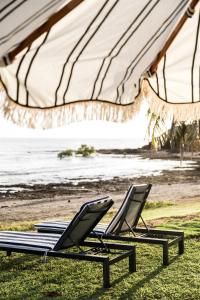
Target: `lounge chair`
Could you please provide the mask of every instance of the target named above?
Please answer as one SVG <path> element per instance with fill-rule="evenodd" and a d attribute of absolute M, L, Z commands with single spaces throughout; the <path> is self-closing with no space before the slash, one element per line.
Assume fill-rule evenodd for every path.
<path fill-rule="evenodd" d="M 98 224 L 95 228 L 90 234 L 90 237 L 99 237 L 104 239 L 108 239 L 117 240 L 128 242 L 137 242 L 154 244 L 161 245 L 163 249 L 163 265 L 169 265 L 169 247 L 175 244 L 178 244 L 178 251 L 179 255 L 183 254 L 184 250 L 184 233 L 181 231 L 164 230 L 148 228 L 141 214 L 152 186 L 151 184 L 144 184 L 142 185 L 131 185 L 127 192 L 124 200 L 116 214 L 109 224 Z M 48 232 L 50 233 L 61 232 L 68 226 L 69 222 L 59 221 L 47 221 L 42 223 L 35 225 L 39 232 Z M 145 226 L 143 227 L 138 227 L 138 222 L 140 218 Z M 125 232 L 131 234 L 131 236 L 124 236 Z"/>
<path fill-rule="evenodd" d="M 40 255 L 45 257 L 49 256 L 72 259 L 81 260 L 92 261 L 100 263 L 103 265 L 103 286 L 107 289 L 110 285 L 110 266 L 127 257 L 129 258 L 129 271 L 132 272 L 136 270 L 135 250 L 134 246 L 119 244 L 108 243 L 89 241 L 85 241 L 85 239 L 89 233 L 104 215 L 112 205 L 113 201 L 108 197 L 104 197 L 104 198 L 85 203 L 80 210 L 62 233 L 63 234 L 53 234 L 33 232 L 5 231 L 0 231 L 0 249 L 7 252 L 8 257 L 12 252 L 16 252 Z M 110 249 L 117 249 L 117 253 L 111 258 L 105 253 L 110 251 Z M 72 251 L 72 247 L 76 247 L 79 251 Z M 105 254 L 104 255 L 100 255 L 102 248 Z M 85 249 L 89 249 L 91 251 L 86 251 Z"/>

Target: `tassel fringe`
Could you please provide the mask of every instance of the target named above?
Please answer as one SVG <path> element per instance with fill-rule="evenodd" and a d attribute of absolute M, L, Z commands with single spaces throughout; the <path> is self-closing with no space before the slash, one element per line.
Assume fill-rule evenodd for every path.
<path fill-rule="evenodd" d="M 44 108 L 40 109 L 34 108 L 24 107 L 11 100 L 7 97 L 3 87 L 1 87 L 0 94 L 0 109 L 3 113 L 3 116 L 8 120 L 20 126 L 32 128 L 41 128 L 45 129 L 59 127 L 63 126 L 70 123 L 86 120 L 101 120 L 117 122 L 125 122 L 133 118 L 140 110 L 141 105 L 143 101 L 147 102 L 152 112 L 164 119 L 172 118 L 173 117 L 175 121 L 183 121 L 200 120 L 200 103 L 176 104 L 170 104 L 160 99 L 151 88 L 147 80 L 143 80 L 141 91 L 133 104 L 127 105 L 117 105 L 110 103 L 96 100 L 88 101 L 76 102 L 53 108 Z"/>
<path fill-rule="evenodd" d="M 183 121 L 187 122 L 200 119 L 200 102 L 192 103 L 173 103 L 175 104 L 165 102 L 165 101 L 160 99 L 157 95 L 152 89 L 147 80 L 143 80 L 142 87 L 142 97 L 148 104 L 150 108 L 151 112 L 152 112 L 164 119 L 172 118 L 173 117 L 175 121 L 179 121 L 177 122 Z"/>
<path fill-rule="evenodd" d="M 134 115 L 138 113 L 140 109 L 141 100 L 139 96 L 136 103 L 126 106 L 114 104 L 95 100 L 89 101 L 75 102 L 71 104 L 67 104 L 59 107 L 43 109 L 24 107 L 15 103 L 15 102 L 9 99 L 4 92 L 4 96 L 1 95 L 0 100 L 0 109 L 3 113 L 4 117 L 8 120 L 22 127 L 46 129 L 51 128 L 60 127 L 70 123 L 75 122 L 86 120 L 102 120 L 116 122 L 124 122 L 132 119 Z"/>

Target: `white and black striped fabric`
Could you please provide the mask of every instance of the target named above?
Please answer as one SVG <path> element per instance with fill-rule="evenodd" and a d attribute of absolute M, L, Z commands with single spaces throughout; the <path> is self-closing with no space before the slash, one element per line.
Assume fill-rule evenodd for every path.
<path fill-rule="evenodd" d="M 53 249 L 60 236 L 61 235 L 55 234 L 46 234 L 34 232 L 28 232 L 8 231 L 4 231 L 0 232 L 0 245 L 4 245 L 8 247 L 11 246 L 29 248 L 38 248 L 42 249 L 47 250 Z"/>
<path fill-rule="evenodd" d="M 37 1 L 19 0 L 1 0 L 0 3 L 0 57 L 2 57 L 8 53 L 11 49 L 16 48 L 21 41 L 41 25 L 61 7 L 65 3 L 71 1 L 61 0 L 41 0 Z"/>
<path fill-rule="evenodd" d="M 37 108 L 41 109 L 58 107 L 68 104 L 96 101 L 126 106 L 133 104 L 135 97 L 140 93 L 140 82 L 141 78 L 157 55 L 180 18 L 186 10 L 189 0 L 100 0 L 85 0 L 60 21 L 17 56 L 14 62 L 6 67 L 0 68 L 0 78 L 9 99 L 15 103 L 28 108 Z M 64 1 L 10 1 L 2 1 L 1 9 L 7 6 L 6 11 L 10 8 L 10 13 L 4 16 L 3 22 L 8 22 L 5 28 L 1 26 L 1 39 L 13 32 L 13 43 L 10 39 L 2 47 L 0 54 L 5 56 L 5 49 L 9 50 L 15 46 L 17 42 L 24 38 L 29 27 L 23 27 L 23 23 L 37 15 L 38 7 L 35 8 L 31 17 L 32 7 L 41 5 L 41 12 L 43 7 L 52 5 L 52 9 L 46 12 L 50 13 Z M 15 23 L 12 23 L 12 14 L 16 14 Z M 15 36 L 15 32 L 20 25 L 22 29 Z M 48 14 L 43 14 L 45 19 Z M 30 22 L 30 27 L 35 28 Z M 37 24 L 41 22 L 39 17 Z M 30 12 L 27 18 L 27 11 Z M 23 20 L 20 19 L 23 14 Z"/>
<path fill-rule="evenodd" d="M 103 197 L 96 200 L 87 202 L 83 204 L 79 211 L 61 234 L 53 234 L 33 232 L 2 231 L 0 231 L 0 249 L 4 250 L 13 249 L 17 250 L 18 249 L 41 251 L 55 250 L 56 251 L 73 246 L 78 245 L 85 239 L 108 210 L 112 206 L 113 202 L 111 198 L 107 197 Z"/>
<path fill-rule="evenodd" d="M 187 103 L 195 103 L 200 102 L 200 3 L 198 3 L 195 14 L 186 22 L 167 52 L 167 53 L 158 66 L 157 72 L 155 76 L 149 79 L 150 86 L 160 99 L 169 103 L 178 103 L 182 104 Z"/>
<path fill-rule="evenodd" d="M 59 233 L 63 233 L 63 232 L 68 226 L 71 221 L 57 220 L 50 220 L 48 221 L 44 221 L 40 223 L 36 224 L 35 223 L 35 227 L 38 231 L 39 232 L 47 232 L 54 233 L 52 232 Z M 99 227 L 99 224 L 98 225 Z"/>

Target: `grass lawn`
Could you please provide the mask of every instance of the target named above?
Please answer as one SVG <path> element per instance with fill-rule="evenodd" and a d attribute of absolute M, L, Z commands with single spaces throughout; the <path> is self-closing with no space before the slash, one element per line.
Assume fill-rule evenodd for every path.
<path fill-rule="evenodd" d="M 86 299 L 90 300 L 93 299 L 123 299 L 121 300 L 130 299 L 143 300 L 147 299 L 178 300 L 196 300 L 200 299 L 200 218 L 195 216 L 192 220 L 186 221 L 179 219 L 172 219 L 161 226 L 163 227 L 184 230 L 186 234 L 185 249 L 184 255 L 178 257 L 176 246 L 170 250 L 171 264 L 167 267 L 162 267 L 162 248 L 158 246 L 148 246 L 144 244 L 137 244 L 137 273 L 128 274 L 128 264 L 125 260 L 111 267 L 111 288 L 106 290 L 102 288 L 102 269 L 100 265 L 95 263 L 70 261 L 66 259 L 48 258 L 47 262 L 43 264 L 43 258 L 31 255 L 19 254 L 14 254 L 10 257 L 6 257 L 4 252 L 0 252 L 0 264 L 1 268 L 0 277 L 0 299 L 4 300 L 9 299 L 17 300 L 32 299 L 61 299 L 65 300 Z M 152 219 L 157 213 L 157 209 L 152 210 Z M 27 225 L 16 225 L 16 229 L 21 229 Z M 168 209 L 168 207 L 162 209 Z"/>
<path fill-rule="evenodd" d="M 177 217 L 182 217 L 195 214 L 200 213 L 200 201 L 197 200 L 197 201 L 191 203 L 190 201 L 186 202 L 188 201 L 183 202 L 179 201 L 173 203 L 168 202 L 165 208 L 162 205 L 164 205 L 164 202 L 163 202 L 158 202 L 158 207 L 159 205 L 159 203 L 161 203 L 161 205 L 162 206 L 152 210 L 150 206 L 150 208 L 145 210 L 143 214 L 145 220 L 149 220 L 166 217 L 166 218 L 170 217 L 174 217 L 179 216 Z M 168 204 L 170 203 L 171 205 Z"/>

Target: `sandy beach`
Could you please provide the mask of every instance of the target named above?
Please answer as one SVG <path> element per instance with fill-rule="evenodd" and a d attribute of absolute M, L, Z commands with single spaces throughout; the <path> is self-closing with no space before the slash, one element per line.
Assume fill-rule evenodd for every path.
<path fill-rule="evenodd" d="M 131 184 L 146 183 L 152 183 L 153 185 L 148 201 L 176 201 L 189 202 L 200 201 L 200 159 L 197 155 L 194 159 L 197 163 L 193 170 L 181 168 L 174 171 L 164 171 L 162 175 L 154 176 L 143 176 L 139 178 L 125 178 L 115 177 L 114 179 L 105 181 L 101 180 L 94 182 L 86 182 L 75 185 L 68 183 L 29 186 L 23 185 L 24 190 L 13 193 L 8 192 L 0 195 L 0 205 L 1 211 L 0 220 L 0 224 L 8 224 L 13 222 L 30 221 L 34 221 L 48 219 L 62 218 L 75 213 L 83 202 L 107 195 L 112 197 L 115 202 L 114 208 L 119 207 L 128 188 Z M 159 153 L 151 159 L 161 158 L 166 159 L 172 157 L 163 152 L 163 154 Z M 151 155 L 146 153 L 143 156 Z"/>

